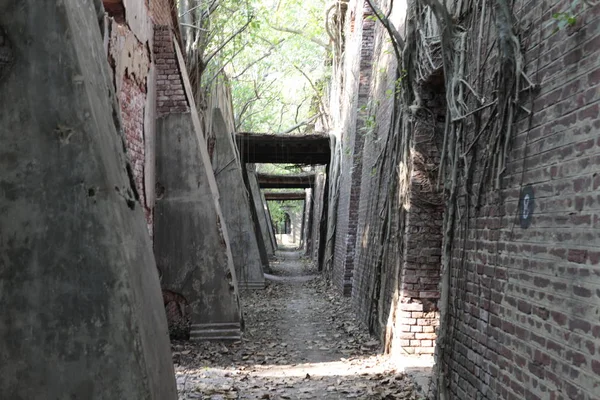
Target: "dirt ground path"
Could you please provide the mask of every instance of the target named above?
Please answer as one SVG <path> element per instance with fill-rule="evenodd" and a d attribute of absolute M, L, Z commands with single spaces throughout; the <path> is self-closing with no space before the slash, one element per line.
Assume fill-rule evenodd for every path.
<path fill-rule="evenodd" d="M 246 327 L 242 341 L 233 343 L 173 343 L 173 353 L 180 399 L 416 399 L 420 398 L 414 393 L 411 379 L 395 369 L 386 357 L 379 354 L 379 344 L 353 319 L 348 299 L 341 298 L 327 288 L 317 274 L 297 252 L 278 252 L 278 259 L 272 263 L 273 275 L 267 275 L 269 284 L 265 290 L 241 293 Z"/>

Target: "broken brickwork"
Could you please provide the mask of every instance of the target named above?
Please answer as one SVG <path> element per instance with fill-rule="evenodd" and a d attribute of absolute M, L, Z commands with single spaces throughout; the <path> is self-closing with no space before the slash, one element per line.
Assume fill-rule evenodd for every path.
<path fill-rule="evenodd" d="M 600 348 L 600 323 L 597 316 L 600 253 L 597 212 L 600 183 L 597 172 L 600 153 L 600 5 L 579 5 L 574 26 L 557 30 L 556 14 L 569 9 L 570 2 L 518 0 L 512 9 L 526 72 L 539 87 L 539 92 L 521 92 L 522 105 L 515 118 L 506 164 L 497 187 L 481 184 L 487 140 L 477 141 L 477 121 L 469 122 L 464 133 L 467 156 L 473 155 L 473 176 L 459 183 L 457 202 L 459 221 L 451 232 L 449 305 L 447 346 L 438 350 L 441 371 L 447 378 L 449 397 L 459 399 L 597 399 L 600 364 L 596 361 Z M 364 322 L 385 340 L 386 348 L 394 354 L 409 352 L 432 353 L 440 303 L 439 281 L 443 256 L 442 229 L 446 196 L 422 196 L 418 173 L 425 171 L 436 176 L 443 128 L 445 121 L 443 85 L 438 68 L 430 68 L 418 83 L 423 95 L 423 109 L 415 111 L 411 133 L 411 157 L 396 164 L 376 163 L 389 136 L 392 105 L 385 91 L 394 88 L 396 66 L 387 31 L 377 26 L 370 97 L 376 128 L 364 145 L 357 245 L 352 288 L 353 304 Z M 449 10 L 455 21 L 476 21 L 477 30 L 468 31 L 465 66 L 470 72 L 477 63 L 486 63 L 484 79 L 472 88 L 487 101 L 494 100 L 495 71 L 500 60 L 494 49 L 497 36 L 493 11 L 463 5 Z M 412 168 L 411 191 L 406 204 L 399 204 L 387 221 L 380 218 L 388 204 L 383 193 L 393 187 L 400 166 Z M 406 18 L 397 6 L 390 18 L 399 30 Z M 427 153 L 430 161 L 414 158 Z M 490 116 L 483 111 L 481 124 Z M 481 55 L 472 50 L 481 46 Z M 357 18 L 356 29 L 362 29 Z M 384 170 L 373 169 L 383 164 Z"/>
<path fill-rule="evenodd" d="M 104 41 L 118 100 L 124 143 L 129 161 L 128 172 L 137 192 L 137 198 L 145 213 L 148 230 L 154 241 L 154 252 L 164 295 L 171 293 L 171 300 L 164 302 L 167 313 L 170 331 L 193 339 L 229 336 L 237 337 L 240 333 L 240 317 L 236 277 L 232 267 L 228 235 L 221 223 L 222 217 L 218 199 L 218 192 L 208 157 L 203 151 L 205 145 L 197 116 L 190 106 L 191 88 L 184 86 L 185 65 L 177 54 L 176 45 L 180 39 L 174 0 L 137 1 L 133 0 L 105 0 Z M 197 184 L 191 190 L 181 183 L 191 179 Z M 177 151 L 184 155 L 173 161 L 168 161 Z M 178 198 L 189 198 L 194 200 L 176 204 Z M 201 255 L 211 253 L 211 259 L 203 260 Z M 172 237 L 179 238 L 174 245 Z"/>
<path fill-rule="evenodd" d="M 149 84 L 154 81 L 151 75 L 152 55 L 149 51 L 153 38 L 153 25 L 147 7 L 143 4 L 134 4 L 130 1 L 112 2 L 106 1 L 105 6 L 105 45 L 121 113 L 121 123 L 130 165 L 130 174 L 135 186 L 139 203 L 143 207 L 149 233 L 153 235 L 153 185 L 146 185 L 151 181 L 147 179 L 147 163 L 153 160 L 153 151 L 148 145 L 147 135 L 154 130 L 154 118 L 147 116 L 154 113 L 154 105 L 148 97 Z"/>
<path fill-rule="evenodd" d="M 168 26 L 156 26 L 154 30 L 154 51 L 156 67 L 157 103 L 157 117 L 173 113 L 189 112 L 189 105 L 185 95 L 180 73 L 177 64 L 175 52 L 173 45 L 174 36 L 172 32 L 172 28 Z"/>
<path fill-rule="evenodd" d="M 345 33 L 351 38 L 352 48 L 347 57 L 346 62 L 358 71 L 358 80 L 348 80 L 346 89 L 347 93 L 353 93 L 353 100 L 345 108 L 344 128 L 341 133 L 342 146 L 344 150 L 341 157 L 341 172 L 338 194 L 339 198 L 337 209 L 335 246 L 332 276 L 332 280 L 336 288 L 345 296 L 350 296 L 352 291 L 352 281 L 354 266 L 357 228 L 358 224 L 358 210 L 361 186 L 363 149 L 364 141 L 370 127 L 370 123 L 366 111 L 368 107 L 370 85 L 371 81 L 371 62 L 373 53 L 375 26 L 372 13 L 366 4 L 360 3 L 364 7 L 347 16 L 353 19 L 352 30 Z M 356 14 L 361 19 L 356 23 Z"/>

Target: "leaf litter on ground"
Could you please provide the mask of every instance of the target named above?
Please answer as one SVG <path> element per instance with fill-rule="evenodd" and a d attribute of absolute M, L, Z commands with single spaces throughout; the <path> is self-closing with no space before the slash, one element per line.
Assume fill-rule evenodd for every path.
<path fill-rule="evenodd" d="M 396 371 L 386 356 L 380 353 L 380 345 L 355 318 L 348 299 L 337 295 L 319 276 L 307 281 L 304 277 L 318 274 L 305 260 L 293 257 L 276 260 L 272 263 L 273 273 L 286 279 L 270 282 L 264 290 L 241 293 L 241 297 L 246 329 L 242 340 L 234 342 L 172 342 L 172 350 L 178 386 L 179 400 L 198 399 L 220 400 L 225 399 L 389 399 L 418 400 L 411 379 L 403 373 Z"/>

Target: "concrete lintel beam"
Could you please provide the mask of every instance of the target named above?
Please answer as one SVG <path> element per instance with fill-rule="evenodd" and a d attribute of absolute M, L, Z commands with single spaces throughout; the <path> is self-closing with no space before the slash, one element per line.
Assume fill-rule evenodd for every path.
<path fill-rule="evenodd" d="M 250 163 L 289 163 L 313 165 L 316 164 L 329 164 L 331 155 L 330 144 L 330 138 L 326 135 L 280 135 L 248 133 L 236 133 L 236 142 L 243 162 Z"/>
<path fill-rule="evenodd" d="M 267 201 L 277 201 L 300 200 L 306 200 L 306 192 L 302 192 L 285 193 L 275 192 L 265 192 L 265 197 Z"/>
<path fill-rule="evenodd" d="M 314 172 L 309 174 L 284 175 L 266 174 L 257 174 L 258 181 L 261 189 L 273 189 L 296 188 L 313 188 L 315 180 L 315 176 Z"/>

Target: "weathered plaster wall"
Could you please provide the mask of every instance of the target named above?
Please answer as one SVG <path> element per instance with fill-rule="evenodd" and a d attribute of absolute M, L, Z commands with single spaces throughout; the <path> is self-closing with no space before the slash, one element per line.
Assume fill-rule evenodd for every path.
<path fill-rule="evenodd" d="M 163 287 L 184 295 L 192 311 L 190 337 L 195 340 L 240 338 L 242 322 L 238 293 L 237 279 L 232 256 L 229 236 L 221 208 L 219 192 L 205 140 L 204 127 L 196 110 L 192 90 L 181 51 L 173 39 L 172 45 L 163 47 L 164 58 L 171 58 L 171 51 L 175 53 L 175 67 L 184 90 L 186 102 L 191 105 L 187 111 L 177 108 L 160 118 L 157 136 L 157 194 L 155 218 L 155 252 L 158 266 L 163 272 Z"/>
<path fill-rule="evenodd" d="M 202 160 L 200 149 L 201 144 L 197 137 L 190 113 L 172 114 L 158 119 L 157 140 L 157 180 L 161 188 L 161 196 L 157 200 L 155 216 L 156 221 L 155 250 L 158 266 L 162 274 L 163 287 L 184 296 L 191 313 L 191 338 L 196 340 L 203 339 L 234 339 L 240 336 L 240 312 L 237 294 L 236 277 L 228 242 L 223 234 L 224 223 L 216 209 L 215 201 L 209 183 L 211 171 Z"/>
<path fill-rule="evenodd" d="M 251 195 L 251 199 L 253 200 L 252 205 L 255 210 L 256 218 L 258 222 L 259 234 L 256 235 L 260 237 L 268 257 L 275 254 L 276 247 L 273 243 L 272 234 L 272 230 L 270 227 L 270 221 L 268 213 L 259 185 L 254 164 L 246 164 L 245 169 L 246 170 L 247 186 Z"/>
<path fill-rule="evenodd" d="M 114 91 L 98 26 L 97 3 L 87 0 L 66 0 L 61 2 L 9 1 L 0 2 L 0 54 L 6 57 L 6 48 L 14 55 L 10 63 L 0 62 L 0 223 L 0 299 L 4 307 L 0 317 L 0 390 L 2 398 L 13 399 L 83 398 L 88 399 L 177 399 L 176 387 L 158 278 L 151 244 L 129 174 Z"/>
<path fill-rule="evenodd" d="M 215 146 L 211 161 L 219 191 L 224 194 L 220 199 L 220 203 L 224 216 L 224 221 L 227 226 L 239 288 L 245 289 L 263 289 L 265 284 L 263 270 L 268 268 L 268 264 L 263 267 L 251 212 L 249 195 L 244 182 L 241 163 L 231 131 L 233 124 L 232 113 L 223 108 L 212 108 L 211 133 L 215 140 Z M 229 123 L 224 119 L 224 114 L 229 116 Z"/>
<path fill-rule="evenodd" d="M 131 171 L 139 201 L 143 207 L 146 218 L 148 229 L 151 235 L 153 231 L 153 185 L 146 185 L 153 183 L 146 171 L 148 165 L 147 154 L 149 152 L 149 160 L 153 159 L 153 149 L 147 146 L 146 137 L 151 135 L 154 130 L 154 118 L 145 118 L 147 112 L 154 113 L 154 104 L 148 101 L 148 95 L 152 58 L 150 51 L 153 47 L 153 24 L 150 17 L 150 13 L 145 2 L 126 0 L 118 7 L 107 8 L 108 16 L 106 30 L 108 59 L 112 69 L 112 73 L 123 123 L 123 128 L 126 139 L 127 154 L 131 163 Z"/>
<path fill-rule="evenodd" d="M 315 172 L 316 175 L 315 179 L 314 194 L 312 200 L 313 211 L 312 216 L 312 259 L 315 264 L 317 264 L 319 260 L 319 251 L 322 241 L 327 239 L 321 236 L 320 227 L 321 229 L 321 222 L 323 215 L 323 204 L 325 196 L 325 188 L 326 178 L 323 169 L 325 168 L 318 168 Z"/>

